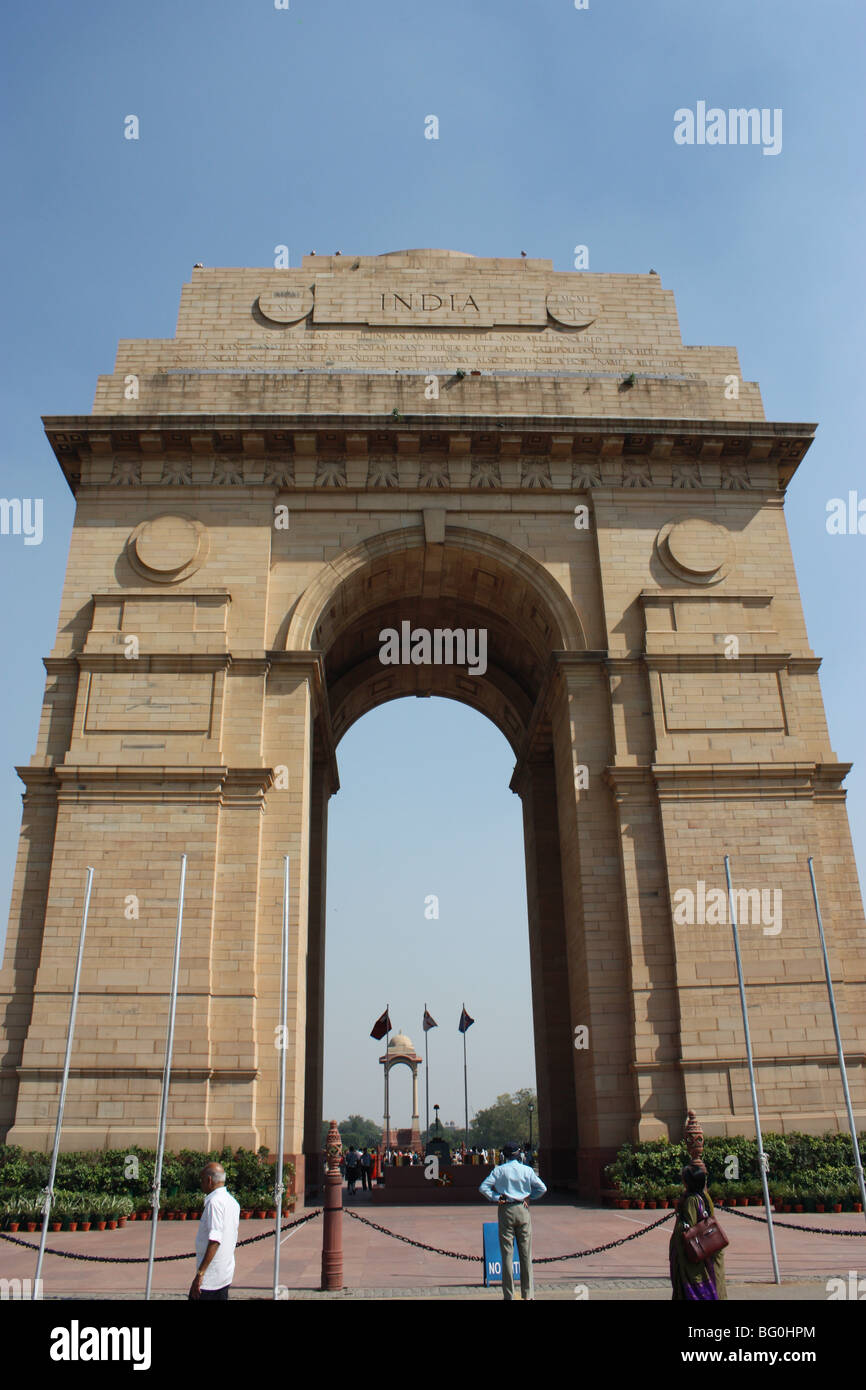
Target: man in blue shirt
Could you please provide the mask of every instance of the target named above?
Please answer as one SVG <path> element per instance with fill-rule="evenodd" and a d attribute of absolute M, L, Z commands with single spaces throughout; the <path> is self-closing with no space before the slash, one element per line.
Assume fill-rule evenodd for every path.
<path fill-rule="evenodd" d="M 480 1190 L 488 1200 L 498 1202 L 498 1220 L 502 1265 L 502 1290 L 505 1301 L 512 1301 L 514 1296 L 513 1269 L 513 1244 L 516 1236 L 520 1264 L 521 1292 L 523 1301 L 535 1299 L 532 1273 L 530 1200 L 544 1195 L 547 1190 L 532 1168 L 520 1161 L 520 1147 L 515 1144 L 504 1144 L 503 1151 L 505 1161 L 494 1169 L 480 1185 Z"/>

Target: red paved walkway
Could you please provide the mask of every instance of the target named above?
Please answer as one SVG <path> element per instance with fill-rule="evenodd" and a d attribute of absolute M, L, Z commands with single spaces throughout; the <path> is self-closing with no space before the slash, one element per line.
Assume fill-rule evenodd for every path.
<path fill-rule="evenodd" d="M 348 1289 L 414 1289 L 477 1286 L 481 1283 L 481 1262 L 467 1263 L 416 1249 L 344 1217 L 344 1282 Z M 863 1217 L 850 1214 L 804 1215 L 781 1217 L 793 1226 L 820 1226 L 827 1235 L 813 1235 L 777 1226 L 777 1246 L 783 1279 L 846 1275 L 849 1269 L 864 1267 L 866 1239 L 833 1238 L 833 1229 L 866 1230 Z M 661 1213 L 627 1212 L 544 1201 L 533 1207 L 534 1258 L 596 1246 L 651 1224 Z M 453 1251 L 480 1256 L 482 1222 L 497 1219 L 494 1207 L 485 1205 L 435 1208 L 371 1207 L 367 1199 L 347 1200 L 348 1207 L 397 1233 Z M 666 1277 L 669 1223 L 605 1254 L 534 1267 L 538 1284 L 573 1284 L 581 1279 L 629 1280 Z M 88 1264 L 47 1255 L 43 1269 L 45 1297 L 129 1297 L 144 1288 L 145 1266 Z M 729 1281 L 772 1280 L 766 1226 L 723 1211 L 721 1218 L 732 1243 L 726 1254 Z M 318 1218 L 283 1236 L 281 1278 L 288 1290 L 317 1290 L 320 1282 L 322 1219 Z M 147 1256 L 150 1223 L 136 1223 L 116 1232 L 49 1234 L 49 1247 L 81 1253 L 118 1256 Z M 270 1291 L 273 1255 L 271 1240 L 238 1251 L 234 1290 Z M 186 1292 L 195 1266 L 190 1260 L 154 1267 L 154 1293 L 180 1295 Z M 193 1250 L 196 1223 L 160 1223 L 157 1255 Z M 33 1277 L 35 1253 L 0 1240 L 0 1277 Z M 269 1222 L 242 1221 L 240 1239 L 272 1228 Z M 39 1236 L 24 1235 L 36 1244 Z"/>

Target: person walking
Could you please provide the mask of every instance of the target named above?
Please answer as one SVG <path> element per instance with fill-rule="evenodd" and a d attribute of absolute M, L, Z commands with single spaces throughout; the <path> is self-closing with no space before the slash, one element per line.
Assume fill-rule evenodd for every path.
<path fill-rule="evenodd" d="M 724 1259 L 724 1251 L 720 1250 L 703 1261 L 694 1262 L 685 1244 L 688 1228 L 714 1214 L 714 1204 L 707 1190 L 707 1169 L 699 1160 L 688 1165 L 682 1171 L 683 1191 L 676 1203 L 676 1220 L 669 1244 L 669 1268 L 672 1287 L 672 1301 L 727 1301 Z"/>
<path fill-rule="evenodd" d="M 346 1177 L 348 1193 L 354 1195 L 359 1171 L 359 1160 L 360 1156 L 357 1150 L 353 1144 L 346 1156 Z"/>
<path fill-rule="evenodd" d="M 201 1172 L 201 1189 L 207 1194 L 197 1231 L 195 1247 L 197 1267 L 187 1299 L 197 1301 L 228 1301 L 235 1265 L 234 1253 L 238 1234 L 240 1208 L 238 1202 L 226 1189 L 226 1172 L 220 1164 L 211 1161 Z"/>
<path fill-rule="evenodd" d="M 502 1270 L 502 1293 L 506 1302 L 514 1299 L 513 1260 L 513 1245 L 516 1237 L 520 1264 L 521 1295 L 524 1301 L 535 1300 L 532 1269 L 530 1200 L 542 1197 L 548 1189 L 532 1169 L 519 1160 L 519 1145 L 510 1143 L 503 1146 L 504 1162 L 493 1169 L 480 1185 L 480 1190 L 487 1199 L 498 1203 L 498 1220 Z"/>
<path fill-rule="evenodd" d="M 372 1171 L 373 1163 L 372 1156 L 368 1148 L 364 1148 L 361 1152 L 360 1161 L 360 1171 L 362 1190 L 372 1190 Z"/>

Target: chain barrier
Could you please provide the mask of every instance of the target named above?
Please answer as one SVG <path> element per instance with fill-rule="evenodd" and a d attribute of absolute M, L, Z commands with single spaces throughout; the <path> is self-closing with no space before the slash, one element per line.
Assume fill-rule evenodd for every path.
<path fill-rule="evenodd" d="M 773 1223 L 774 1227 L 783 1227 L 803 1232 L 846 1237 L 866 1237 L 866 1230 L 837 1230 L 825 1228 L 817 1228 L 778 1220 L 774 1219 Z M 767 1225 L 767 1217 L 755 1214 L 747 1213 L 736 1208 L 724 1207 L 725 1213 L 739 1216 L 745 1219 L 761 1222 Z"/>
<path fill-rule="evenodd" d="M 88 1255 L 76 1252 L 47 1248 L 45 1253 L 68 1259 L 79 1261 L 118 1264 L 148 1264 L 148 1257 L 117 1257 Z M 322 1214 L 322 1209 L 317 1209 L 280 1227 L 281 1232 L 300 1226 Z M 275 1232 L 271 1229 L 259 1235 L 237 1242 L 236 1250 L 263 1240 L 272 1240 Z M 189 1253 L 173 1255 L 155 1256 L 154 1263 L 172 1262 L 195 1259 L 195 1251 Z M 15 1236 L 0 1232 L 0 1239 L 34 1250 L 38 1250 L 38 1245 Z"/>
<path fill-rule="evenodd" d="M 624 1245 L 659 1227 L 676 1214 L 671 1210 L 653 1223 L 619 1239 L 594 1247 L 556 1256 L 534 1257 L 533 1264 L 546 1264 L 584 1258 L 602 1253 Z M 483 1256 L 455 1252 L 421 1242 L 395 1232 L 344 1207 L 345 1215 L 386 1236 L 427 1252 L 466 1262 L 483 1262 Z M 147 1263 L 147 1257 L 118 1257 L 87 1255 L 76 1252 L 47 1248 L 46 1253 L 59 1257 L 79 1261 L 118 1264 L 132 1264 Z M 866 1230 L 836 1230 L 812 1227 L 784 1221 L 774 1221 L 774 1225 L 807 1233 L 848 1237 L 866 1237 Z M 322 1209 L 317 1209 L 279 1227 L 282 1232 L 296 1228 L 322 1215 Z M 0 1239 L 33 1250 L 39 1249 L 34 1243 L 0 1231 Z M 731 1208 L 725 1208 L 725 1213 L 766 1224 L 766 1217 Z M 237 1249 L 273 1238 L 273 1231 L 267 1231 L 237 1243 Z M 155 1264 L 193 1259 L 194 1251 L 186 1254 L 155 1256 Z"/>
<path fill-rule="evenodd" d="M 668 1221 L 675 1212 L 669 1211 L 665 1216 L 629 1235 L 601 1246 L 557 1256 L 545 1257 L 533 1257 L 533 1264 L 544 1264 L 577 1259 L 596 1254 L 615 1248 L 638 1238 Z M 483 1256 L 471 1255 L 450 1251 L 428 1245 L 392 1231 L 361 1216 L 355 1212 L 345 1208 L 345 1214 L 357 1221 L 392 1238 L 420 1249 L 462 1261 L 483 1262 Z"/>

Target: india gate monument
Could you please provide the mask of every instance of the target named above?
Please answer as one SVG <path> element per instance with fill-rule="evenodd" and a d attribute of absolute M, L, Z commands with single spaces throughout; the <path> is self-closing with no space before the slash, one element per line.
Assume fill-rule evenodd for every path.
<path fill-rule="evenodd" d="M 754 1134 L 723 858 L 731 856 L 763 1129 L 845 1130 L 846 1122 L 807 865 L 814 858 L 855 1108 L 865 1105 L 864 921 L 842 787 L 849 768 L 832 749 L 783 514 L 786 490 L 808 451 L 814 424 L 766 422 L 758 384 L 742 380 L 734 347 L 682 346 L 673 294 L 650 274 L 554 272 L 551 261 L 415 249 L 374 256 L 306 256 L 301 269 L 193 269 L 172 340 L 124 340 L 88 415 L 44 418 L 46 431 L 77 507 L 36 752 L 22 767 L 23 823 L 1 985 L 0 1140 L 42 1150 L 52 1146 L 87 865 L 95 868 L 62 1147 L 155 1146 L 181 854 L 189 855 L 167 1147 L 276 1149 L 283 856 L 291 863 L 287 1154 L 302 1176 L 320 1172 L 328 804 L 339 789 L 339 741 L 365 712 L 402 696 L 447 696 L 487 715 L 510 743 L 523 814 L 542 1176 L 590 1196 L 622 1141 L 679 1135 L 689 1107 L 709 1134 Z M 448 854 L 472 855 L 442 829 Z"/>

